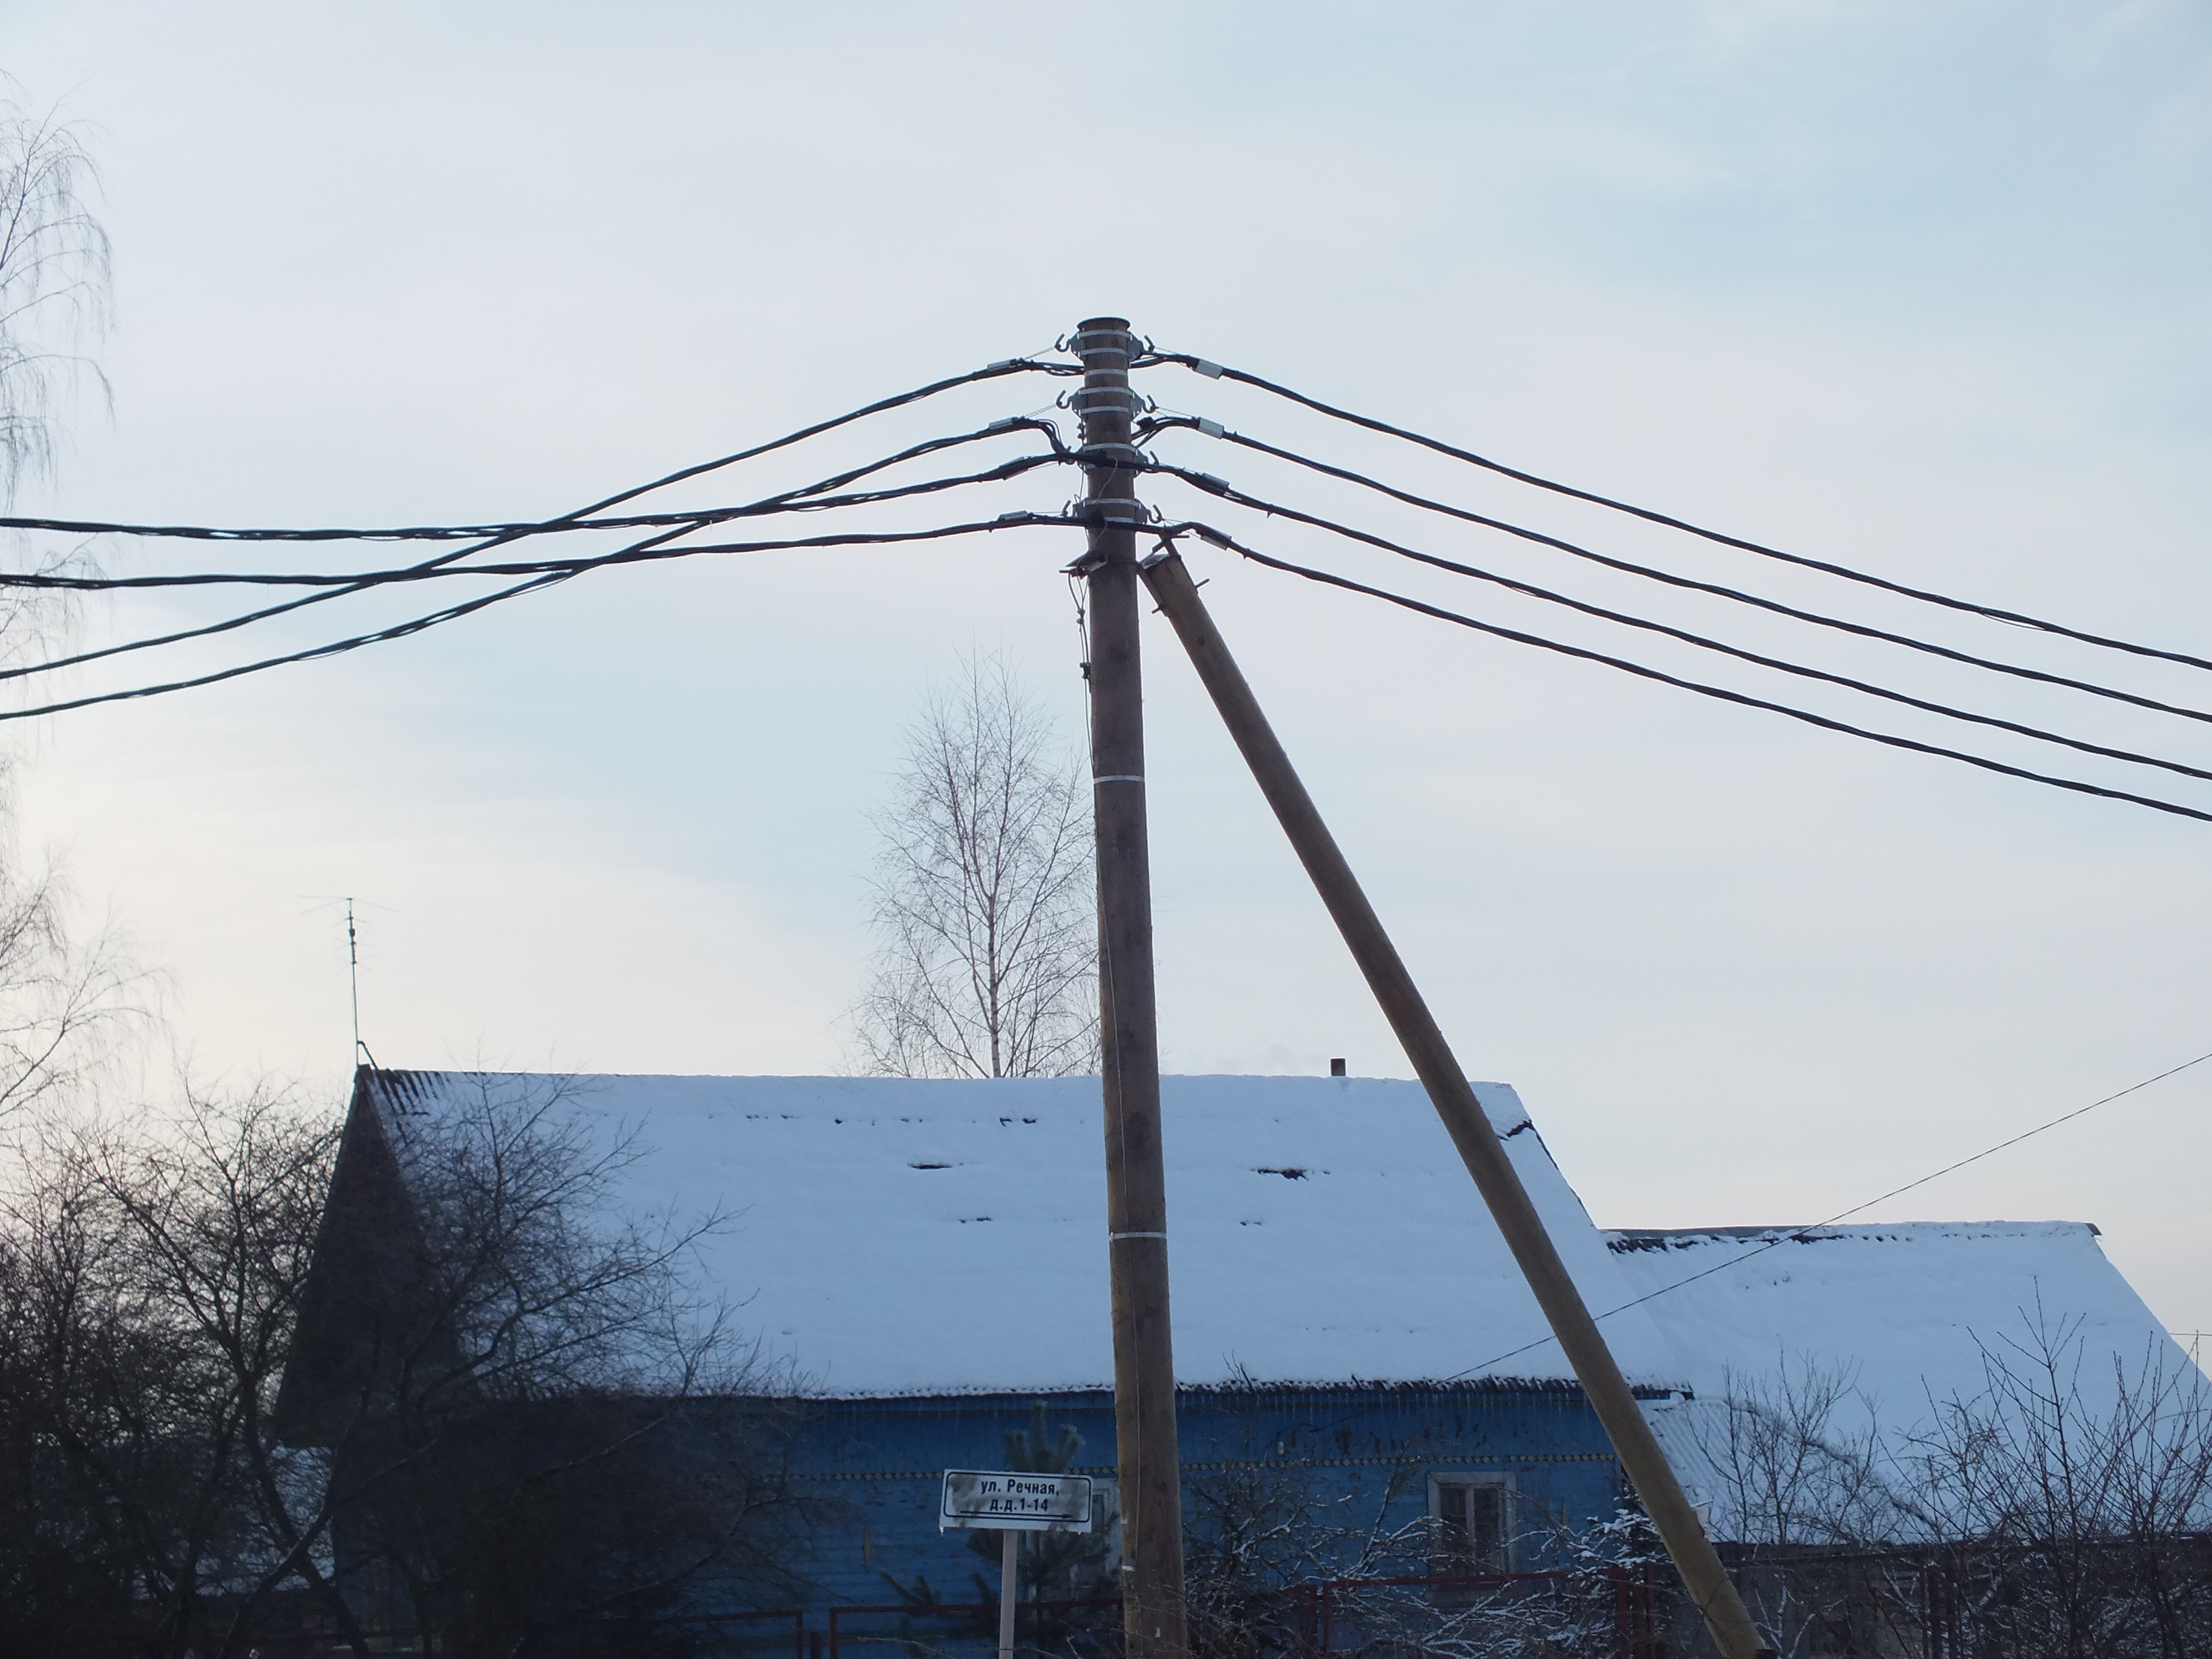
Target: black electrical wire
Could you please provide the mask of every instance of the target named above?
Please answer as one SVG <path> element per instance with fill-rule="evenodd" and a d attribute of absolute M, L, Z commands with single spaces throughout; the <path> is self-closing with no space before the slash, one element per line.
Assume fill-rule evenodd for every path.
<path fill-rule="evenodd" d="M 1067 366 L 1040 363 L 1026 359 L 1007 359 L 964 374 L 941 380 L 794 431 L 765 443 L 672 472 L 650 483 L 608 496 L 534 529 L 532 533 L 563 528 L 662 488 L 777 451 L 868 416 L 916 403 L 958 387 L 1018 373 L 1035 371 L 1060 376 L 1079 372 Z M 362 591 L 355 586 L 325 590 L 205 627 L 137 641 L 10 672 L 9 678 L 228 631 Z M 468 546 L 422 562 L 416 568 L 429 569 L 448 565 L 520 538 L 500 533 Z M 687 532 L 690 520 L 663 539 Z M 1054 428 L 1054 447 L 1060 447 Z"/>
<path fill-rule="evenodd" d="M 577 558 L 409 566 L 347 573 L 204 572 L 178 575 L 106 579 L 39 578 L 40 586 L 92 586 L 102 591 L 228 586 L 342 587 L 356 590 L 409 581 L 522 574 L 592 568 L 599 560 L 586 555 Z M 1066 456 L 1048 453 L 1015 458 L 989 469 L 880 489 L 793 500 L 787 496 L 738 508 L 640 520 L 644 525 L 672 523 L 672 536 L 683 536 L 713 526 L 781 514 L 820 512 L 935 494 L 976 483 L 1009 481 L 1040 466 L 1068 464 Z M 41 671 L 40 667 L 0 672 L 2 678 Z M 0 576 L 0 587 L 16 585 Z M 600 520 L 599 526 L 622 521 Z"/>
<path fill-rule="evenodd" d="M 932 439 L 830 477 L 744 504 L 683 512 L 516 523 L 510 525 L 406 531 L 240 532 L 225 539 L 334 540 L 348 537 L 366 540 L 404 539 L 419 535 L 456 539 L 477 538 L 495 546 L 546 534 L 668 527 L 686 530 L 779 513 L 825 510 L 994 479 L 1000 468 L 938 482 L 927 486 L 903 486 L 876 492 L 829 494 L 866 477 L 933 453 L 1023 430 L 1037 430 L 1050 437 L 1054 453 L 1024 459 L 1017 470 L 1073 459 L 1052 422 L 1024 416 L 1000 421 L 973 432 Z M 208 573 L 124 577 L 76 575 L 47 571 L 0 574 L 0 587 L 92 592 L 236 584 L 342 586 L 353 580 L 396 580 L 407 572 L 458 571 L 477 568 L 433 562 L 354 576 L 340 574 L 297 575 Z"/>
<path fill-rule="evenodd" d="M 683 469 L 554 520 L 497 525 L 355 528 L 269 529 L 147 525 L 87 520 L 0 517 L 0 528 L 72 534 L 238 542 L 392 541 L 480 539 L 507 540 L 575 529 L 644 527 L 692 515 L 659 515 L 594 521 L 590 515 L 690 478 L 765 455 L 871 416 L 908 405 L 963 386 L 1027 370 L 1060 375 L 1081 372 L 1066 366 L 1014 358 L 889 398 L 743 451 Z M 1029 426 L 1058 434 L 1049 422 L 1022 417 L 996 423 L 980 436 Z"/>
<path fill-rule="evenodd" d="M 1894 644 L 1946 659 L 2035 682 L 2075 690 L 2160 713 L 2212 724 L 2212 713 L 2172 704 L 2104 685 L 1985 658 L 1907 635 L 1802 609 L 1718 584 L 1703 581 L 1617 557 L 1521 526 L 1407 491 L 1361 474 L 1224 428 L 1217 434 L 1224 441 L 1367 489 L 1402 502 L 1493 530 L 1611 568 L 1686 590 L 1706 593 L 1834 630 Z M 1150 431 L 1202 428 L 1194 417 L 1175 417 L 1149 423 Z"/>
<path fill-rule="evenodd" d="M 189 678 L 64 701 L 18 710 L 0 711 L 0 721 L 62 713 L 104 703 L 139 699 L 210 685 L 271 668 L 329 657 L 416 634 L 506 601 L 569 580 L 588 570 L 649 556 L 674 557 L 699 554 L 763 551 L 786 548 L 816 548 L 917 543 L 1028 526 L 1079 523 L 1039 514 L 1012 514 L 994 520 L 966 523 L 915 532 L 856 533 L 681 549 L 657 549 L 647 544 L 591 559 L 570 562 L 508 587 L 378 630 Z"/>
<path fill-rule="evenodd" d="M 1627 673 L 1719 700 L 1774 713 L 1819 727 L 1902 750 L 1960 762 L 1986 770 L 2076 793 L 2128 802 L 2171 814 L 2212 823 L 2212 813 L 2152 797 L 2032 771 L 1972 754 L 1859 727 L 1805 710 L 1680 677 L 1601 653 L 1492 623 L 1339 575 L 1262 554 L 1213 527 L 1194 525 L 1191 532 L 1257 564 L 1322 584 L 1366 595 L 1456 625 L 1577 659 L 1607 665 Z M 1146 532 L 1169 538 L 1176 532 L 1170 527 L 1151 526 Z"/>
<path fill-rule="evenodd" d="M 361 592 L 386 582 L 483 572 L 489 574 L 513 574 L 530 567 L 500 568 L 464 565 L 447 558 L 388 571 L 365 573 L 338 580 L 345 585 L 192 629 L 143 639 L 39 663 L 0 670 L 0 682 L 80 665 L 109 658 L 228 632 L 331 599 Z M 841 483 L 852 481 L 915 456 L 1012 429 L 1011 423 L 997 424 L 960 438 L 931 441 L 874 463 L 750 505 L 742 512 L 750 513 Z M 637 544 L 648 547 L 673 540 L 700 527 L 703 520 L 685 517 L 661 536 Z M 1064 452 L 1049 422 L 1036 422 L 1054 435 L 1055 455 L 1034 459 L 1037 464 L 1060 458 Z M 933 480 L 928 486 L 907 487 L 918 493 L 951 485 Z M 722 522 L 742 514 L 737 511 L 722 514 Z M 876 499 L 885 499 L 890 492 L 874 492 Z"/>
<path fill-rule="evenodd" d="M 1844 675 L 1773 658 L 1661 623 L 1603 607 L 1476 567 L 1424 552 L 1355 528 L 1248 495 L 1220 479 L 1158 463 L 1155 470 L 1180 478 L 1227 501 L 1305 525 L 1431 566 L 1615 623 L 1664 635 L 1692 646 L 1796 677 L 1823 682 L 1951 719 L 1996 728 L 2107 758 L 2160 769 L 2212 782 L 2212 772 L 2177 761 L 2100 744 L 2001 718 L 1923 699 Z"/>
<path fill-rule="evenodd" d="M 1335 419 L 1409 442 L 1533 487 L 1619 512 L 1719 544 L 1822 573 L 1914 599 L 2125 653 L 2212 671 L 2212 660 L 2083 631 L 2045 619 L 1918 588 L 1835 563 L 1790 553 L 1515 468 L 1409 429 L 1335 406 L 1263 378 L 1186 354 L 1154 351 L 1154 361 L 1175 362 L 1211 378 L 1222 378 L 1265 391 Z"/>

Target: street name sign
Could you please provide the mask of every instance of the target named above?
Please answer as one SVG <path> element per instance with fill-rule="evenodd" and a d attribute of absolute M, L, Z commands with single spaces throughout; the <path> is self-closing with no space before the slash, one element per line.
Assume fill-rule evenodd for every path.
<path fill-rule="evenodd" d="M 963 1528 L 1087 1533 L 1091 1529 L 1091 1480 L 1086 1476 L 1003 1471 L 945 1470 L 940 1501 L 939 1530 Z"/>

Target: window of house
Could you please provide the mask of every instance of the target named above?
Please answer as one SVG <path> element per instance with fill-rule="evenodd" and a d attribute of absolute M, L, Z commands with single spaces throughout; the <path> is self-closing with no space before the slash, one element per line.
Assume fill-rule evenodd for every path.
<path fill-rule="evenodd" d="M 1498 1474 L 1442 1474 L 1430 1477 L 1430 1514 L 1434 1525 L 1431 1573 L 1441 1577 L 1492 1574 L 1510 1571 L 1512 1477 Z"/>

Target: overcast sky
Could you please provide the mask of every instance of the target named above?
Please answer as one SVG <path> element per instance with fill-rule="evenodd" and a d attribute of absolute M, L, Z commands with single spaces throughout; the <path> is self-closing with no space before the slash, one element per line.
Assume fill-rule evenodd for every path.
<path fill-rule="evenodd" d="M 117 257 L 112 414 L 83 406 L 57 484 L 25 504 L 86 516 L 259 525 L 537 518 L 923 380 L 1044 347 L 1087 314 L 1121 311 L 1152 337 L 1567 479 L 1797 551 L 2100 631 L 2207 653 L 2212 18 L 2185 3 L 1064 4 L 15 4 L 4 63 L 31 98 L 87 123 Z M 1886 750 L 1376 606 L 1198 551 L 1211 603 L 1473 1073 L 1515 1083 L 1601 1224 L 1810 1222 L 2209 1049 L 2212 827 Z M 335 1096 L 349 1063 L 343 894 L 362 905 L 362 1031 L 381 1063 L 747 1073 L 830 1070 L 865 965 L 866 823 L 927 685 L 971 648 L 1004 653 L 1075 732 L 1081 711 L 1064 538 L 1024 532 L 923 550 L 787 554 L 599 575 L 404 642 L 198 692 L 39 720 L 21 745 L 24 830 L 167 975 L 177 1040 L 208 1076 L 289 1075 Z M 1405 1066 L 1163 629 L 1148 641 L 1164 1055 L 1171 1070 L 1402 1074 Z M 1887 1218 L 2087 1219 L 2171 1328 L 2212 1328 L 2211 1064 L 1874 1211 Z M 2212 704 L 2205 678 L 1894 600 L 1565 506 L 1170 368 L 1146 383 L 1164 404 L 1691 574 L 2172 702 Z M 1191 435 L 1179 459 L 1516 576 L 1936 699 L 2211 765 L 2201 727 L 1807 629 L 1431 520 Z M 2212 807 L 2212 787 L 1870 705 L 1253 520 L 1252 539 L 1504 622 L 1892 731 Z M 730 499 L 1050 400 L 1028 379 L 979 388 L 685 499 Z M 88 643 L 213 616 L 212 601 L 141 599 L 87 609 Z M 327 606 L 264 636 L 286 649 L 402 613 Z M 990 496 L 988 511 L 1058 506 L 1070 482 L 1049 472 Z M 175 568 L 207 553 L 106 545 L 111 570 Z M 240 635 L 174 665 L 210 669 L 260 651 Z"/>

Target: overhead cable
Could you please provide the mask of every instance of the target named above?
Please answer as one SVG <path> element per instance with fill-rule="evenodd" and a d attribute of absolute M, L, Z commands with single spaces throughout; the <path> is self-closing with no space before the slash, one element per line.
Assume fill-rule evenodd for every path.
<path fill-rule="evenodd" d="M 967 374 L 946 378 L 875 402 L 751 447 L 667 474 L 647 483 L 622 491 L 532 528 L 530 533 L 574 526 L 578 522 L 662 488 L 765 455 L 879 413 L 915 404 L 961 386 L 1023 372 L 1040 372 L 1060 377 L 1078 372 L 1067 366 L 1018 358 L 1000 361 Z M 362 591 L 349 586 L 328 589 L 198 629 L 125 644 L 8 672 L 0 678 L 13 678 L 228 631 Z M 429 569 L 448 565 L 519 538 L 503 532 L 423 562 L 415 568 Z M 686 533 L 692 521 L 688 520 L 668 536 Z M 840 476 L 849 481 L 870 469 Z"/>
<path fill-rule="evenodd" d="M 960 386 L 1027 370 L 1061 375 L 1079 372 L 1066 366 L 1014 358 L 890 397 L 744 450 L 682 469 L 555 519 L 506 524 L 361 528 L 235 528 L 0 516 L 0 528 L 71 534 L 235 542 L 403 541 L 499 538 L 503 540 L 578 529 L 639 527 L 690 516 L 678 514 L 594 521 L 591 515 L 674 484 L 778 451 L 866 417 L 915 403 Z M 1050 422 L 1030 416 L 994 422 L 975 436 L 1026 428 L 1058 433 Z M 908 452 L 919 455 L 940 443 Z"/>
<path fill-rule="evenodd" d="M 1320 583 L 1371 597 L 1439 620 L 1557 653 L 1609 666 L 1625 672 L 1718 700 L 1775 713 L 1810 725 L 1895 748 L 1957 761 L 1985 770 L 2075 793 L 2124 801 L 2179 816 L 2212 823 L 2212 813 L 2166 800 L 2033 771 L 1976 755 L 1861 727 L 1808 711 L 1686 678 L 1604 653 L 1483 621 L 1389 591 L 1261 553 L 1211 526 L 1193 526 L 1194 533 L 1262 566 Z"/>
<path fill-rule="evenodd" d="M 1073 524 L 1080 521 L 1030 514 L 1009 514 L 994 520 L 947 526 L 923 531 L 860 533 L 659 550 L 645 544 L 592 559 L 565 562 L 516 585 L 388 627 L 319 646 L 187 678 L 0 713 L 0 720 L 21 720 L 115 702 L 135 700 L 210 685 L 271 668 L 343 653 L 368 646 L 406 637 L 505 601 L 563 582 L 590 569 L 652 557 L 763 551 L 787 548 L 815 548 L 920 543 L 1036 524 Z"/>
<path fill-rule="evenodd" d="M 1409 505 L 1491 529 L 1611 568 L 1676 587 L 1716 596 L 1815 625 L 1893 644 L 1947 659 L 2017 678 L 2081 691 L 2160 713 L 2212 724 L 2212 713 L 2172 704 L 2108 686 L 1983 657 L 1908 635 L 1799 608 L 1716 583 L 1703 581 L 1626 560 L 1511 522 L 1413 494 L 1370 477 L 1192 417 L 1173 417 L 1152 423 L 1152 430 L 1194 429 L 1343 481 L 1352 483 Z"/>
<path fill-rule="evenodd" d="M 1249 385 L 1338 420 L 1412 443 L 1520 483 L 1620 513 L 1748 553 L 1814 570 L 1911 599 L 2129 653 L 2166 660 L 2212 671 L 2211 659 L 2087 632 L 2042 618 L 1922 589 L 1836 563 L 1784 551 L 1507 465 L 1412 430 L 1333 405 L 1261 377 L 1185 354 L 1155 351 L 1154 361 L 1176 362 L 1206 376 Z"/>
<path fill-rule="evenodd" d="M 1927 700 L 1848 676 L 1765 655 L 1650 619 L 1618 611 L 1476 567 L 1413 549 L 1369 532 L 1247 494 L 1216 477 L 1158 463 L 1155 468 L 1230 502 L 1300 523 L 1433 567 L 1618 624 L 1661 635 L 1697 647 L 1796 677 L 1826 683 L 1951 719 L 1999 729 L 2107 758 L 2145 765 L 2211 782 L 2212 771 L 2159 757 L 2107 746 L 2008 720 Z"/>
<path fill-rule="evenodd" d="M 648 514 L 580 517 L 501 525 L 353 531 L 325 530 L 217 532 L 216 538 L 228 541 L 384 541 L 416 539 L 477 539 L 496 546 L 544 535 L 672 527 L 688 529 L 786 512 L 822 511 L 1015 476 L 1040 465 L 1073 463 L 1053 422 L 1026 416 L 996 422 L 973 432 L 931 439 L 820 480 L 744 504 Z M 901 486 L 874 492 L 832 493 L 864 477 L 931 454 L 1024 430 L 1042 431 L 1051 439 L 1054 452 L 921 486 Z M 80 575 L 50 571 L 0 572 L 0 586 L 89 592 L 257 582 L 340 584 L 354 579 L 342 575 L 280 576 L 199 573 L 125 577 Z M 109 526 L 133 534 L 164 533 L 124 526 Z M 433 562 L 407 569 L 424 570 L 447 566 Z"/>
<path fill-rule="evenodd" d="M 19 580 L 0 575 L 0 586 L 28 586 L 113 591 L 227 586 L 251 586 L 366 588 L 418 580 L 593 568 L 601 560 L 595 555 L 569 558 L 407 566 L 346 573 L 207 572 L 125 578 L 82 578 L 30 575 Z M 989 469 L 876 490 L 795 499 L 797 491 L 759 503 L 694 514 L 658 515 L 635 521 L 641 526 L 667 525 L 672 536 L 687 535 L 714 526 L 782 514 L 817 512 L 922 496 L 978 483 L 1005 482 L 1042 466 L 1065 464 L 1063 455 L 1042 454 L 1015 458 Z M 599 520 L 599 526 L 623 522 Z"/>
<path fill-rule="evenodd" d="M 232 576 L 185 579 L 115 579 L 115 585 L 188 586 L 203 580 L 227 582 L 338 583 L 338 586 L 204 625 L 0 671 L 0 683 L 231 631 L 316 604 L 389 583 L 471 574 L 500 575 L 571 568 L 577 562 L 542 562 L 492 566 L 447 560 L 331 578 Z M 848 482 L 933 449 L 994 434 L 997 427 L 966 437 L 915 446 L 894 456 L 739 509 L 723 511 L 715 521 L 725 522 L 757 511 L 787 510 L 779 504 L 838 482 Z M 1006 476 L 1058 459 L 1056 455 L 1022 458 L 986 472 L 868 494 L 866 500 L 884 500 L 899 494 L 924 494 L 970 482 Z M 661 535 L 636 544 L 628 551 L 658 546 L 693 532 L 709 521 L 684 517 Z M 829 506 L 828 497 L 807 502 L 807 506 Z"/>

